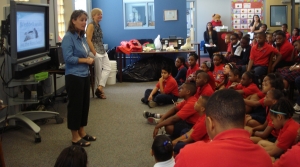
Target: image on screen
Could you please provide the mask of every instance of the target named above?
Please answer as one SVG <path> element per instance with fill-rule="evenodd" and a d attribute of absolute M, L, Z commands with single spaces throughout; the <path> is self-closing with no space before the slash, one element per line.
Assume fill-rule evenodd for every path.
<path fill-rule="evenodd" d="M 45 22 L 44 17 L 45 19 L 45 14 L 41 12 L 17 12 L 17 52 L 27 51 L 28 50 L 45 47 Z"/>

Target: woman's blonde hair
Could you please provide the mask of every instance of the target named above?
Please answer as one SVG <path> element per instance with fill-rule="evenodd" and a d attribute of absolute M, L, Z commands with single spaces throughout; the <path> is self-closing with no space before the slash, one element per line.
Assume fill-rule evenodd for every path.
<path fill-rule="evenodd" d="M 101 14 L 102 14 L 102 10 L 99 8 L 95 8 L 93 9 L 92 9 L 91 13 L 91 17 L 93 17 L 95 15 L 100 13 Z"/>

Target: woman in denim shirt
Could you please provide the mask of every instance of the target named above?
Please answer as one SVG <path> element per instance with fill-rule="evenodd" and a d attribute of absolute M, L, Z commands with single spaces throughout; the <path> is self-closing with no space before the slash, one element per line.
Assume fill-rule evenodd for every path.
<path fill-rule="evenodd" d="M 68 106 L 67 123 L 68 129 L 70 129 L 72 134 L 72 145 L 89 146 L 91 141 L 95 141 L 97 137 L 90 136 L 85 132 L 84 128 L 87 124 L 89 108 L 90 98 L 90 89 L 89 70 L 89 66 L 95 62 L 92 58 L 88 57 L 89 49 L 88 45 L 84 36 L 86 23 L 87 19 L 87 13 L 82 10 L 75 10 L 72 14 L 69 23 L 68 30 L 63 39 L 62 44 L 63 56 L 66 64 L 65 69 L 65 84 L 69 100 Z"/>

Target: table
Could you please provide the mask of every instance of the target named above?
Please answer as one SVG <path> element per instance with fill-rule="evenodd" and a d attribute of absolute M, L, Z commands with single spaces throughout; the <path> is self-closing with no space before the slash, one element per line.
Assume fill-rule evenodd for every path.
<path fill-rule="evenodd" d="M 141 52 L 131 52 L 131 54 L 139 54 L 140 56 L 145 55 L 154 54 L 152 55 L 159 54 L 168 54 L 185 53 L 192 53 L 197 51 L 194 50 L 179 50 L 175 51 L 157 51 Z M 127 55 L 121 52 L 116 53 L 118 54 L 117 56 L 118 68 L 119 78 L 119 82 L 122 82 L 122 72 L 123 66 L 126 66 L 126 61 L 125 56 Z M 125 61 L 122 60 L 125 59 Z"/>

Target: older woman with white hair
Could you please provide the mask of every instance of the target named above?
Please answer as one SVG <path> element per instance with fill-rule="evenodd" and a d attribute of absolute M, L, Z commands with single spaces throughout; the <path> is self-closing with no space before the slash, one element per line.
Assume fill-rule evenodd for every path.
<path fill-rule="evenodd" d="M 106 99 L 103 88 L 104 88 L 109 75 L 111 70 L 110 62 L 107 54 L 104 48 L 103 43 L 103 35 L 102 30 L 99 23 L 102 19 L 102 10 L 98 8 L 94 8 L 91 12 L 91 17 L 93 21 L 90 23 L 88 25 L 86 33 L 87 37 L 87 42 L 89 46 L 91 52 L 90 56 L 94 58 L 95 64 L 94 62 L 95 80 L 95 94 L 98 98 L 102 99 Z"/>

